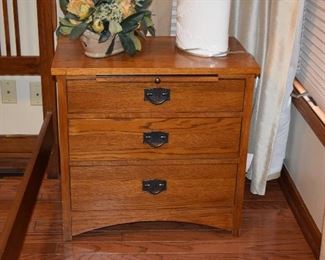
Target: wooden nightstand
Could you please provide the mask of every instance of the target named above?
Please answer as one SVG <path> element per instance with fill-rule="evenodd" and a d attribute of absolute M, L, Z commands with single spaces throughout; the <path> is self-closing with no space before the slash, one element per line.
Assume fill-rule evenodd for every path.
<path fill-rule="evenodd" d="M 58 83 L 58 102 L 64 236 L 65 240 L 71 240 L 73 236 L 95 229 L 117 224 L 142 221 L 181 221 L 208 225 L 232 231 L 234 235 L 239 235 L 243 198 L 248 136 L 252 106 L 253 85 L 260 69 L 252 56 L 246 52 L 234 38 L 230 38 L 230 49 L 235 52 L 224 58 L 203 58 L 192 56 L 175 48 L 175 39 L 171 37 L 159 37 L 146 40 L 142 52 L 133 57 L 129 57 L 124 54 L 102 59 L 91 59 L 84 56 L 80 43 L 62 39 L 59 42 L 51 73 L 56 76 Z"/>

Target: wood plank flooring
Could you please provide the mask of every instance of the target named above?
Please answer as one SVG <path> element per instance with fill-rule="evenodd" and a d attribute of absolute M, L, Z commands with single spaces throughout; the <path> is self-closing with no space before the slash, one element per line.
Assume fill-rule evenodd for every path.
<path fill-rule="evenodd" d="M 271 182 L 268 187 L 268 191 L 266 197 L 254 196 L 248 192 L 248 184 L 246 190 L 244 206 L 244 218 L 240 237 L 232 237 L 231 233 L 203 226 L 181 223 L 139 223 L 116 226 L 95 231 L 78 237 L 72 242 L 62 242 L 62 227 L 59 182 L 55 180 L 45 180 L 42 186 L 37 205 L 26 238 L 21 258 L 34 260 L 41 259 L 51 260 L 62 259 L 122 259 L 129 260 L 138 259 L 153 260 L 208 259 L 245 259 L 249 260 L 260 259 L 314 259 L 312 252 L 304 238 L 286 201 L 277 182 Z M 20 178 L 5 178 L 0 180 L 0 230 L 3 230 L 4 222 L 20 181 Z"/>

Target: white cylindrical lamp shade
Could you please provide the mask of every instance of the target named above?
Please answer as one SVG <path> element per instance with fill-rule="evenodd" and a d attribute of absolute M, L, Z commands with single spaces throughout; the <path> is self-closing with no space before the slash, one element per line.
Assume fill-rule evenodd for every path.
<path fill-rule="evenodd" d="M 177 0 L 177 24 L 176 43 L 179 48 L 196 55 L 209 57 L 218 56 L 224 56 L 227 54 L 228 50 L 229 24 L 231 0 Z"/>

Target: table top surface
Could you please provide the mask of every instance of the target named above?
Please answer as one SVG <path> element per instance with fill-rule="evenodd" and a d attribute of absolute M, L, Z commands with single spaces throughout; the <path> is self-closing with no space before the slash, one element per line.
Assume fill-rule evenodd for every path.
<path fill-rule="evenodd" d="M 187 53 L 177 48 L 175 37 L 165 37 L 148 37 L 143 43 L 143 47 L 142 51 L 131 57 L 124 53 L 100 59 L 96 59 L 85 56 L 81 42 L 77 40 L 74 41 L 67 38 L 60 38 L 54 59 L 52 65 L 52 74 L 58 76 L 85 76 L 108 75 L 189 75 L 193 74 L 210 75 L 259 75 L 260 69 L 253 56 L 244 50 L 239 41 L 232 37 L 229 38 L 229 45 L 230 53 L 225 57 L 204 58 Z"/>

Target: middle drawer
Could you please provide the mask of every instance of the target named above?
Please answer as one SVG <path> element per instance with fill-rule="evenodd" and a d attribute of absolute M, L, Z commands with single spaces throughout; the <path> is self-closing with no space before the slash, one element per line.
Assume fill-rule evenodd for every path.
<path fill-rule="evenodd" d="M 121 119 L 69 119 L 69 149 L 71 161 L 83 161 L 131 160 L 196 159 L 223 158 L 235 158 L 238 156 L 240 141 L 241 117 L 235 117 L 231 118 L 143 118 Z"/>

